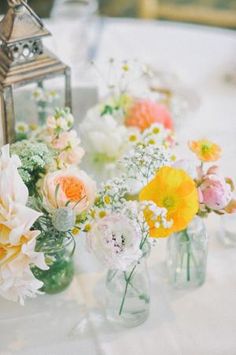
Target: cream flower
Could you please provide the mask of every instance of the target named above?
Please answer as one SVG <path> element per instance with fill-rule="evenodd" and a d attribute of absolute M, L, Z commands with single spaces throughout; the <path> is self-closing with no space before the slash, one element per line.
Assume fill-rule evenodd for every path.
<path fill-rule="evenodd" d="M 42 283 L 35 278 L 30 269 L 31 264 L 35 264 L 42 269 L 48 269 L 44 259 L 43 253 L 38 253 L 34 251 L 36 239 L 39 233 L 38 231 L 30 231 L 33 224 L 41 214 L 25 206 L 28 199 L 28 191 L 21 178 L 17 170 L 20 166 L 20 159 L 16 156 L 10 157 L 9 152 L 9 146 L 2 147 L 2 154 L 0 158 L 0 251 L 0 294 L 7 299 L 15 301 L 20 301 L 23 305 L 25 296 L 33 297 L 38 293 L 38 289 L 42 287 Z"/>
<path fill-rule="evenodd" d="M 28 238 L 32 238 L 28 242 L 23 244 L 19 250 L 18 254 L 9 262 L 5 262 L 3 266 L 2 264 L 0 270 L 0 295 L 9 300 L 17 302 L 20 302 L 23 306 L 25 297 L 29 297 L 34 298 L 38 294 L 42 294 L 39 290 L 43 285 L 43 283 L 34 277 L 30 267 L 33 264 L 43 270 L 47 270 L 48 266 L 46 265 L 43 253 L 34 251 L 35 249 L 36 237 L 38 234 L 38 232 L 29 232 Z"/>
<path fill-rule="evenodd" d="M 21 261 L 19 264 L 19 260 L 15 259 L 14 261 L 9 264 L 5 267 L 1 269 L 0 276 L 0 295 L 5 298 L 11 301 L 18 302 L 22 305 L 24 305 L 24 301 L 25 297 L 29 297 L 34 298 L 38 294 L 42 294 L 39 290 L 43 285 L 43 283 L 34 277 L 30 269 L 30 266 L 28 265 L 22 268 L 21 265 Z"/>
<path fill-rule="evenodd" d="M 68 205 L 73 208 L 76 214 L 79 214 L 91 206 L 95 199 L 96 187 L 95 183 L 84 171 L 80 170 L 76 167 L 69 167 L 69 168 L 60 170 L 47 174 L 44 178 L 42 182 L 42 187 L 41 191 L 42 193 L 45 206 L 50 210 L 55 210 L 53 209 L 64 207 Z"/>
<path fill-rule="evenodd" d="M 28 192 L 27 188 L 21 178 L 17 169 L 22 165 L 18 156 L 14 155 L 10 157 L 9 149 L 9 145 L 5 145 L 1 150 L 0 165 L 0 189 L 1 203 L 5 209 L 9 209 L 12 201 L 20 203 L 25 205 L 27 201 L 28 197 Z"/>

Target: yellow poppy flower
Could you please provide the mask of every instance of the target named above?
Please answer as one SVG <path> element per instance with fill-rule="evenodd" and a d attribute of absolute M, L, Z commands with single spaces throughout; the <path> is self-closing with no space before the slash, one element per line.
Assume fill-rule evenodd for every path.
<path fill-rule="evenodd" d="M 199 206 L 197 189 L 194 181 L 186 172 L 181 169 L 170 167 L 163 167 L 158 172 L 153 180 L 140 191 L 139 198 L 141 201 L 146 200 L 152 201 L 159 207 L 163 207 L 167 209 L 167 220 L 172 220 L 173 222 L 172 226 L 166 229 L 161 224 L 157 229 L 156 226 L 159 221 L 153 221 L 150 217 L 150 212 L 146 212 L 146 218 L 150 228 L 150 233 L 151 237 L 166 237 L 175 232 L 185 229 L 189 223 L 191 221 L 198 211 Z"/>
<path fill-rule="evenodd" d="M 188 145 L 189 145 L 190 150 L 192 150 L 197 156 L 200 160 L 204 162 L 208 162 L 215 161 L 219 159 L 221 155 L 221 147 L 216 144 L 208 140 L 204 139 L 196 141 L 190 141 Z"/>

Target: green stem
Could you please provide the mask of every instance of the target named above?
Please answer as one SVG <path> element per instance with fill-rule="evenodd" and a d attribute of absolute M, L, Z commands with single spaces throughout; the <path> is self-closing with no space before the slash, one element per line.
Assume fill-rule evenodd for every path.
<path fill-rule="evenodd" d="M 191 257 L 190 248 L 190 239 L 187 233 L 187 230 L 185 230 L 185 234 L 187 243 L 187 282 L 189 282 L 191 278 L 190 275 L 190 261 Z"/>
<path fill-rule="evenodd" d="M 129 284 L 135 270 L 137 266 L 137 264 L 136 264 L 131 271 L 126 281 L 126 285 L 124 293 L 120 307 L 119 311 L 119 315 L 121 315 L 123 310 L 124 305 L 126 296 L 127 294 Z"/>
<path fill-rule="evenodd" d="M 187 244 L 187 260 L 186 271 L 187 275 L 186 275 L 188 283 L 189 282 L 191 278 L 190 271 L 190 265 L 191 257 L 190 248 L 191 250 L 190 245 L 190 240 L 189 236 L 187 232 L 187 230 L 186 228 L 183 232 L 183 235 Z"/>
<path fill-rule="evenodd" d="M 148 303 L 149 299 L 145 294 L 140 293 L 139 289 L 135 286 L 133 285 L 132 281 L 129 281 L 129 284 L 136 293 L 140 299 L 142 299 L 146 302 L 144 303 Z M 127 278 L 128 279 L 126 275 L 126 272 L 124 272 L 126 282 L 127 282 Z"/>
<path fill-rule="evenodd" d="M 189 283 L 190 279 L 190 261 L 191 255 L 189 250 L 189 246 L 188 244 L 187 255 L 187 280 Z"/>
<path fill-rule="evenodd" d="M 126 296 L 127 295 L 128 287 L 129 285 L 134 272 L 138 264 L 136 264 L 131 271 L 128 277 L 126 277 L 126 273 L 124 273 L 125 277 L 124 276 L 126 283 L 126 285 L 124 293 L 121 304 L 119 311 L 119 315 L 121 315 L 123 310 L 124 305 Z M 141 251 L 147 239 L 148 235 L 147 233 L 141 242 L 140 245 L 140 246 Z"/>
<path fill-rule="evenodd" d="M 135 287 L 131 281 L 130 279 L 129 284 L 135 291 L 138 295 L 140 295 L 139 290 L 138 291 L 137 287 Z M 127 282 L 128 280 L 128 275 L 127 277 L 126 272 L 124 272 L 125 281 Z"/>

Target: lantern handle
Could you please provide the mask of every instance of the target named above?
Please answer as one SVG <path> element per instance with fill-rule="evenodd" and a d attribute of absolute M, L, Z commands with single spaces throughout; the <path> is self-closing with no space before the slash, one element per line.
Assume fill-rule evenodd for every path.
<path fill-rule="evenodd" d="M 22 5 L 26 8 L 27 8 L 27 9 L 34 18 L 38 21 L 41 26 L 41 27 L 45 27 L 44 26 L 41 20 L 37 14 L 33 11 L 29 5 L 28 6 L 27 0 L 6 0 L 8 1 L 8 5 L 13 8 L 18 7 Z"/>
<path fill-rule="evenodd" d="M 15 8 L 13 7 L 17 7 L 21 5 L 22 5 L 23 0 L 22 2 L 22 0 L 7 0 L 8 2 L 8 4 L 9 6 Z M 25 1 L 26 3 L 27 1 L 28 0 Z"/>

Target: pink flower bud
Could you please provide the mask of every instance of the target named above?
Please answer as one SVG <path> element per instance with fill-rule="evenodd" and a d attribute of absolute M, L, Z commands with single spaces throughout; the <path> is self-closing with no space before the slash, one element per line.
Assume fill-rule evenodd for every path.
<path fill-rule="evenodd" d="M 232 198 L 232 193 L 230 185 L 226 182 L 224 178 L 215 174 L 210 174 L 205 177 L 202 184 L 201 184 L 200 188 L 202 195 L 202 200 L 205 205 L 209 208 L 215 210 L 222 210 L 228 205 Z"/>

